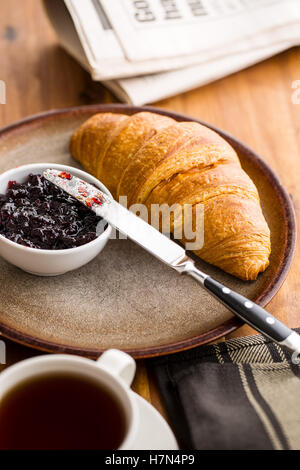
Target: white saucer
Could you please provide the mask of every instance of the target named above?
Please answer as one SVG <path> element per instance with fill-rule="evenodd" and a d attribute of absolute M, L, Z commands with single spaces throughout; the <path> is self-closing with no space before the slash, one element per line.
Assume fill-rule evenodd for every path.
<path fill-rule="evenodd" d="M 174 435 L 168 424 L 155 408 L 145 400 L 134 392 L 133 393 L 138 404 L 140 415 L 140 419 L 141 423 L 139 433 L 133 448 L 133 450 L 178 450 L 179 448 Z"/>

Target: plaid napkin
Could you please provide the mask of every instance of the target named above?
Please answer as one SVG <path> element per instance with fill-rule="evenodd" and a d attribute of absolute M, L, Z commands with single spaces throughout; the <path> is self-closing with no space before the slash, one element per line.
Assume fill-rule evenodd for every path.
<path fill-rule="evenodd" d="M 279 346 L 259 335 L 254 335 L 200 348 L 179 354 L 152 360 L 151 364 L 158 381 L 169 416 L 181 445 L 186 449 L 217 450 L 239 450 L 300 449 L 300 368 L 291 363 L 289 354 Z"/>

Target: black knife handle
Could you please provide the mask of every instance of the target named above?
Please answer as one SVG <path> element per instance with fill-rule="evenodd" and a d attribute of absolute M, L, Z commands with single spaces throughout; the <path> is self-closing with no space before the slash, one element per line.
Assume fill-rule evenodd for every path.
<path fill-rule="evenodd" d="M 220 283 L 209 276 L 204 272 L 196 268 L 194 261 L 186 255 L 172 263 L 172 268 L 181 274 L 189 275 L 199 283 L 212 295 L 231 311 L 249 325 L 267 337 L 285 347 L 292 352 L 292 363 L 300 365 L 300 336 L 297 332 L 293 331 L 257 304 Z"/>
<path fill-rule="evenodd" d="M 204 279 L 203 286 L 229 309 L 248 324 L 265 335 L 279 343 L 285 340 L 294 332 L 276 318 L 257 304 L 251 301 L 245 297 L 219 283 L 219 282 L 208 276 Z"/>

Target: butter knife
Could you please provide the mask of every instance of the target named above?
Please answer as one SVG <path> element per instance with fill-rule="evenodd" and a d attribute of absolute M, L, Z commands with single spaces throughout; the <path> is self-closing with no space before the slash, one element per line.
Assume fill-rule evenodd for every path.
<path fill-rule="evenodd" d="M 43 174 L 46 179 L 75 198 L 123 234 L 142 247 L 155 257 L 181 274 L 187 274 L 201 284 L 203 288 L 229 309 L 233 313 L 263 335 L 292 352 L 292 361 L 295 365 L 300 363 L 300 335 L 286 326 L 280 321 L 257 304 L 222 284 L 205 273 L 196 268 L 194 261 L 188 257 L 183 247 L 168 238 L 153 227 L 118 203 L 112 198 L 102 192 L 97 188 L 70 174 L 51 169 L 47 169 Z"/>

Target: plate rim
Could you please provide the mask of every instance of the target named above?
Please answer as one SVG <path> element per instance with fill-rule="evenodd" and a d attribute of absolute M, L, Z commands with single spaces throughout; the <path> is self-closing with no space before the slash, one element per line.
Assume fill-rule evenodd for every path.
<path fill-rule="evenodd" d="M 294 207 L 288 192 L 281 183 L 277 175 L 267 163 L 252 149 L 226 131 L 199 119 L 183 114 L 151 106 L 135 106 L 116 103 L 85 105 L 51 110 L 29 116 L 0 129 L 0 142 L 13 133 L 28 127 L 38 127 L 46 121 L 56 117 L 80 115 L 101 112 L 118 112 L 130 115 L 139 112 L 153 112 L 170 117 L 178 121 L 192 121 L 197 122 L 215 131 L 228 141 L 237 151 L 242 151 L 250 161 L 254 161 L 275 188 L 276 192 L 281 200 L 284 211 L 286 230 L 285 248 L 278 271 L 270 283 L 255 301 L 262 306 L 266 306 L 279 290 L 286 278 L 292 262 L 295 250 L 297 235 L 297 228 Z M 155 346 L 124 350 L 137 359 L 161 356 L 191 349 L 218 339 L 231 333 L 244 324 L 239 318 L 233 317 L 217 327 L 193 337 L 176 342 Z M 80 355 L 92 358 L 97 358 L 103 353 L 103 349 L 92 349 L 60 344 L 41 339 L 21 332 L 0 322 L 0 335 L 15 342 L 41 351 L 53 353 L 64 353 Z"/>

